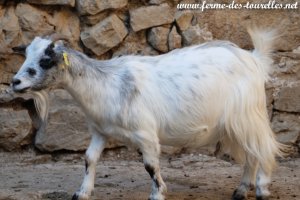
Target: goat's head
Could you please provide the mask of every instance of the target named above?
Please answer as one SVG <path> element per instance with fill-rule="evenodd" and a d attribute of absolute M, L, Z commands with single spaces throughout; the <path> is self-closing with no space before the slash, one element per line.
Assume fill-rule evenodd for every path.
<path fill-rule="evenodd" d="M 60 66 L 63 66 L 64 59 L 63 58 L 64 49 L 65 49 L 63 42 L 60 40 L 69 40 L 65 37 L 57 34 L 53 34 L 53 35 L 41 38 L 42 37 L 37 37 L 27 46 L 22 46 L 13 48 L 13 51 L 24 54 L 26 57 L 25 61 L 18 72 L 13 78 L 12 83 L 12 87 L 15 92 L 24 92 L 28 90 L 37 91 L 47 88 L 54 87 L 58 86 L 61 83 L 63 74 L 62 72 L 64 69 Z"/>

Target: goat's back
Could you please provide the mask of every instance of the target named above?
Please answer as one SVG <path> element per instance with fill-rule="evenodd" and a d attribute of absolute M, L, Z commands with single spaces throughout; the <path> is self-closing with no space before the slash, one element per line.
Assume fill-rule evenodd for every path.
<path fill-rule="evenodd" d="M 137 114 L 142 115 L 145 109 L 150 115 L 151 121 L 154 121 L 154 127 L 158 130 L 161 142 L 174 145 L 193 142 L 197 145 L 205 145 L 211 141 L 215 141 L 220 126 L 225 126 L 227 120 L 231 118 L 228 113 L 242 112 L 242 108 L 245 104 L 245 100 L 249 101 L 253 110 L 261 102 L 265 102 L 264 87 L 264 80 L 265 75 L 260 72 L 259 59 L 251 52 L 239 48 L 232 43 L 224 41 L 215 41 L 200 45 L 185 48 L 173 51 L 167 54 L 153 57 L 144 57 L 134 56 L 126 58 L 122 58 L 125 66 L 133 75 L 139 88 L 140 94 L 135 100 L 141 106 L 133 108 Z M 201 137 L 201 142 L 196 139 Z"/>

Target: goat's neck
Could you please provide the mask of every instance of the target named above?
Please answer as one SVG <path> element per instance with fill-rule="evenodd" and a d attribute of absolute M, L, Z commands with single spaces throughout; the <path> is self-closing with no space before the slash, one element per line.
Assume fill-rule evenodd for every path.
<path fill-rule="evenodd" d="M 70 79 L 65 86 L 65 88 L 73 97 L 79 104 L 83 105 L 89 103 L 94 103 L 94 99 L 98 97 L 95 96 L 101 96 L 101 85 L 104 85 L 103 81 L 99 79 L 98 80 L 94 79 L 90 79 L 85 76 L 81 76 L 83 77 L 79 77 L 73 78 L 75 77 L 70 78 Z"/>
<path fill-rule="evenodd" d="M 97 108 L 91 108 L 100 102 L 105 103 L 107 95 L 107 82 L 111 82 L 112 72 L 111 69 L 108 69 L 109 61 L 101 61 L 92 59 L 78 52 L 68 52 L 70 65 L 66 73 L 65 82 L 64 87 L 83 108 L 89 112 L 91 112 L 87 110 L 94 109 L 99 109 Z"/>

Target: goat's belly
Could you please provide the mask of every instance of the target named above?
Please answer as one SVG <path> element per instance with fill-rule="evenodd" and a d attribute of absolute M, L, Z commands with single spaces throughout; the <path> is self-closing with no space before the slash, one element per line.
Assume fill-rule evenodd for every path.
<path fill-rule="evenodd" d="M 216 131 L 212 130 L 210 130 L 208 126 L 204 125 L 192 129 L 186 130 L 181 130 L 174 131 L 170 130 L 166 131 L 161 131 L 159 134 L 160 143 L 163 145 L 174 146 L 186 147 L 193 148 L 204 146 L 205 146 L 216 143 L 218 140 L 218 135 Z"/>

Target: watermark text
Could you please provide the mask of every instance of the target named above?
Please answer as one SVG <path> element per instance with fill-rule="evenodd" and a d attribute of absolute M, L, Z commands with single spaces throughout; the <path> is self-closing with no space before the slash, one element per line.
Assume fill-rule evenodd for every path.
<path fill-rule="evenodd" d="M 208 10 L 219 10 L 230 9 L 234 10 L 247 9 L 252 9 L 277 10 L 281 9 L 292 10 L 298 9 L 298 3 L 297 1 L 283 4 L 284 3 L 277 3 L 276 0 L 269 0 L 269 2 L 265 3 L 255 3 L 247 2 L 243 4 L 239 3 L 236 3 L 234 0 L 229 3 L 210 3 L 206 1 L 204 1 L 201 3 L 181 3 L 177 4 L 177 9 L 182 10 L 199 10 L 203 11 Z"/>

